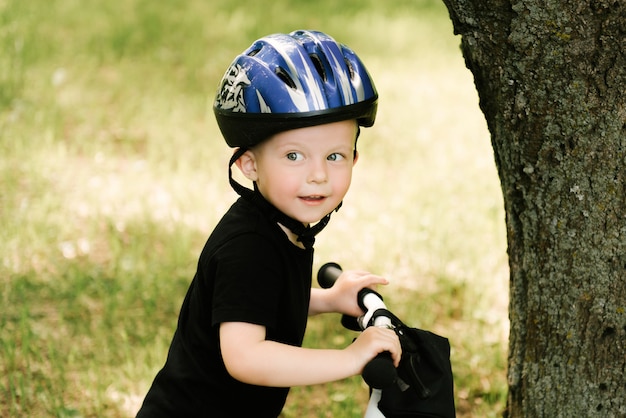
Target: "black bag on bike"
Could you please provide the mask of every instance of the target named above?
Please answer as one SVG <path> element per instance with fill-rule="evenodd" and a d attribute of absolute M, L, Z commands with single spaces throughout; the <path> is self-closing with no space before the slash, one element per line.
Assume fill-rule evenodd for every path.
<path fill-rule="evenodd" d="M 407 326 L 388 310 L 382 312 L 375 312 L 374 317 L 382 314 L 390 318 L 401 343 L 402 349 L 401 363 L 397 369 L 398 378 L 395 384 L 382 390 L 382 396 L 378 406 L 386 418 L 415 417 L 432 417 L 455 418 L 455 411 L 453 377 L 450 359 L 450 345 L 448 339 L 431 332 Z"/>

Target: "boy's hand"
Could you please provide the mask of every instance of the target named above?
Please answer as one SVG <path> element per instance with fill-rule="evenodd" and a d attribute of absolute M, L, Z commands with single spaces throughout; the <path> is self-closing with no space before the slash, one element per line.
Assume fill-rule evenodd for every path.
<path fill-rule="evenodd" d="M 387 351 L 391 354 L 394 366 L 398 367 L 401 357 L 402 351 L 399 339 L 395 332 L 391 329 L 371 326 L 365 329 L 359 336 L 346 350 L 355 355 L 355 359 L 361 372 L 366 364 L 380 353 Z"/>
<path fill-rule="evenodd" d="M 332 311 L 356 317 L 363 315 L 364 313 L 358 304 L 357 299 L 359 291 L 366 287 L 375 290 L 377 285 L 386 285 L 390 282 L 386 278 L 364 271 L 349 270 L 343 272 L 332 287 L 327 290 L 329 293 L 329 302 L 331 305 Z"/>

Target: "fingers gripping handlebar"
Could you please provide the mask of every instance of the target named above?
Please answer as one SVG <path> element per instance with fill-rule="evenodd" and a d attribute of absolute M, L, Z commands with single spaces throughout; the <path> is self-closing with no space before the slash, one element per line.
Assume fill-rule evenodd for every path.
<path fill-rule="evenodd" d="M 342 323 L 346 328 L 357 331 L 362 330 L 369 326 L 391 327 L 391 319 L 383 314 L 377 315 L 373 322 L 371 320 L 375 312 L 379 310 L 387 310 L 381 295 L 369 288 L 363 288 L 358 294 L 358 304 L 365 313 L 364 315 L 357 319 L 346 315 L 342 316 Z M 393 385 L 397 379 L 397 371 L 395 367 L 390 352 L 385 352 L 380 354 L 369 362 L 363 369 L 362 376 L 365 382 L 371 387 L 375 389 L 382 389 Z M 318 282 L 322 288 L 330 288 L 342 272 L 341 268 L 338 264 L 330 262 L 322 266 L 318 272 Z"/>

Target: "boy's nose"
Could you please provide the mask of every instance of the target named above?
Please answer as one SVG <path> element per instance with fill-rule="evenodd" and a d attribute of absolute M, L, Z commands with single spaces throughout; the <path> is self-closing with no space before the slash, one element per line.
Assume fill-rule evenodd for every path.
<path fill-rule="evenodd" d="M 328 177 L 327 174 L 327 169 L 325 161 L 323 162 L 316 162 L 312 163 L 308 178 L 308 182 L 318 183 L 322 183 L 326 181 Z"/>

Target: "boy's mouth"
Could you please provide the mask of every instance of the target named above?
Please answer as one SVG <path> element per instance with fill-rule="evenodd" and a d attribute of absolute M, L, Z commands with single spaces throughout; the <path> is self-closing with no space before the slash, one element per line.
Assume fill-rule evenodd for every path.
<path fill-rule="evenodd" d="M 300 199 L 306 202 L 310 202 L 313 203 L 322 201 L 327 197 L 320 195 L 312 195 L 310 196 L 301 196 Z"/>

